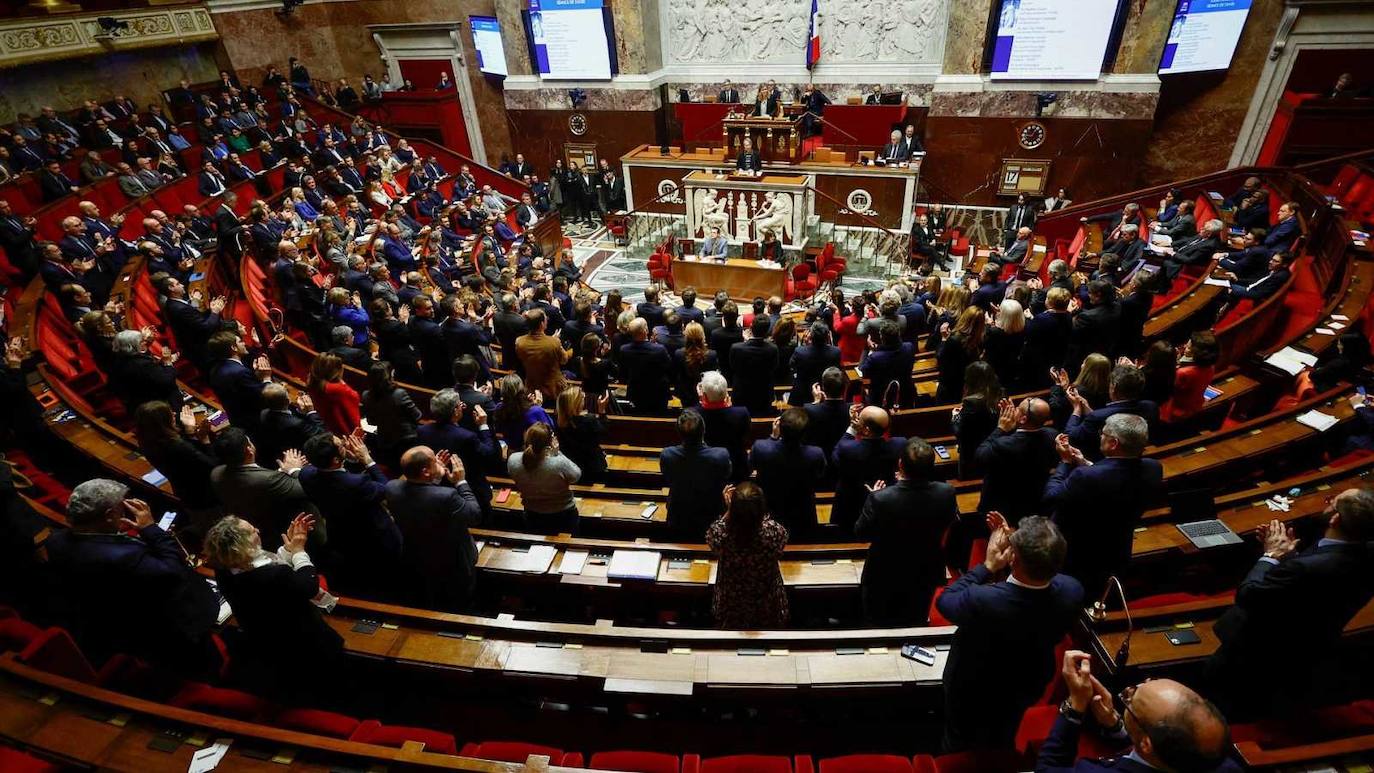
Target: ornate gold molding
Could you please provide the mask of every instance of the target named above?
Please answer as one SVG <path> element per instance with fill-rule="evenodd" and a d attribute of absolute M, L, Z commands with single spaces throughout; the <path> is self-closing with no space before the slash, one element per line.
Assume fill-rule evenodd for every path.
<path fill-rule="evenodd" d="M 219 35 L 204 4 L 182 5 L 161 8 L 53 17 L 23 17 L 0 20 L 0 68 L 40 62 L 84 57 L 125 50 L 173 45 L 218 39 Z M 110 16 L 128 24 L 128 28 L 111 34 L 103 31 L 96 18 Z"/>

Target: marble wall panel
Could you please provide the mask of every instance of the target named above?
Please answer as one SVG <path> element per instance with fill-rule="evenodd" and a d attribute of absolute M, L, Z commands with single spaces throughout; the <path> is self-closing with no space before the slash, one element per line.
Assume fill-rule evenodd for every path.
<path fill-rule="evenodd" d="M 175 86 L 183 78 L 194 82 L 215 80 L 217 76 L 216 43 L 204 43 L 185 47 L 139 49 L 98 57 L 56 61 L 0 70 L 0 123 L 9 124 L 21 112 L 37 115 L 42 106 L 52 106 L 60 110 L 78 107 L 87 99 L 105 101 L 121 92 L 142 105 L 162 102 L 161 91 Z M 91 77 L 97 70 L 100 77 Z"/>
<path fill-rule="evenodd" d="M 980 72 L 993 0 L 960 0 L 949 4 L 948 17 L 942 73 L 947 74 L 970 74 Z"/>
<path fill-rule="evenodd" d="M 1154 184 L 1201 175 L 1226 166 L 1246 115 L 1282 13 L 1282 3 L 1273 0 L 1254 3 L 1229 69 L 1218 72 L 1163 76 L 1153 135 L 1142 160 L 1142 184 Z"/>
<path fill-rule="evenodd" d="M 499 6 L 511 5 L 487 0 L 413 0 L 404 3 L 358 0 L 354 1 L 301 5 L 291 17 L 283 20 L 270 9 L 216 14 L 215 21 L 221 32 L 224 49 L 241 76 L 258 82 L 268 64 L 274 64 L 285 73 L 287 57 L 296 56 L 306 63 L 313 77 L 327 79 L 348 77 L 356 84 L 367 71 L 378 77 L 383 69 L 379 50 L 366 26 L 376 24 L 462 22 L 459 36 L 474 95 L 474 111 L 481 126 L 488 158 L 497 158 L 510 148 L 509 124 L 506 118 L 502 79 L 482 74 L 477 68 L 475 52 L 466 20 L 469 15 L 497 15 Z M 508 66 L 527 61 L 523 46 L 514 49 L 507 40 L 506 50 Z M 498 16 L 507 28 L 510 23 L 504 16 Z M 520 26 L 517 12 L 514 24 Z"/>
<path fill-rule="evenodd" d="M 1158 99 L 1155 93 L 1084 91 L 1057 91 L 1058 101 L 1046 107 L 1043 118 L 1099 118 L 1148 120 L 1153 117 Z M 1035 92 L 1019 91 L 988 91 L 984 92 L 938 92 L 931 96 L 931 115 L 969 117 L 1036 117 L 1037 97 Z"/>

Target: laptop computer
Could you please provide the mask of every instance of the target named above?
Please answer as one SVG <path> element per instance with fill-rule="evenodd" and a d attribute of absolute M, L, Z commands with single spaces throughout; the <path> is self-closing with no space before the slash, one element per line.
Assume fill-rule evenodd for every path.
<path fill-rule="evenodd" d="M 1187 522 L 1178 523 L 1177 528 L 1197 547 L 1201 549 L 1241 543 L 1242 539 L 1224 523 L 1214 517 L 1216 513 L 1212 489 L 1188 489 L 1168 494 L 1168 500 L 1171 516 L 1176 519 L 1189 518 Z"/>

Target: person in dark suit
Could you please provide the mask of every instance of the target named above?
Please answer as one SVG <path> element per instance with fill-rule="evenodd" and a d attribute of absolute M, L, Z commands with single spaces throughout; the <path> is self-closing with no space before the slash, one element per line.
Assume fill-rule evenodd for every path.
<path fill-rule="evenodd" d="M 245 520 L 230 514 L 208 531 L 204 550 L 221 592 L 233 609 L 238 633 L 232 666 L 245 683 L 278 699 L 296 700 L 333 691 L 344 640 L 323 620 L 320 606 L 331 604 L 333 598 L 321 587 L 317 571 L 305 547 L 316 520 L 311 514 L 301 513 L 286 527 L 281 546 L 273 555 L 263 550 L 260 530 Z"/>
<path fill-rule="evenodd" d="M 826 368 L 812 387 L 812 401 L 803 407 L 808 416 L 806 443 L 821 448 L 829 462 L 840 439 L 844 437 L 851 424 L 850 409 L 844 398 L 848 382 L 845 372 L 836 364 Z M 828 463 L 827 478 L 833 477 L 834 469 Z"/>
<path fill-rule="evenodd" d="M 671 359 L 666 348 L 659 344 L 648 340 L 649 325 L 643 317 L 631 321 L 628 331 L 632 341 L 621 346 L 618 364 L 625 384 L 627 397 L 639 412 L 663 414 L 666 410 L 669 398 Z"/>
<path fill-rule="evenodd" d="M 882 159 L 888 162 L 899 162 L 905 159 L 909 154 L 902 140 L 901 132 L 897 130 L 893 130 L 890 134 L 889 142 L 880 149 L 877 158 Z"/>
<path fill-rule="evenodd" d="M 1262 274 L 1271 256 L 1269 250 L 1261 245 L 1267 230 L 1263 228 L 1254 228 L 1245 232 L 1241 238 L 1241 245 L 1239 249 L 1229 249 L 1212 254 L 1218 261 L 1218 268 L 1234 273 L 1241 277 Z"/>
<path fill-rule="evenodd" d="M 728 379 L 732 378 L 733 372 L 729 360 L 730 352 L 734 345 L 744 340 L 744 329 L 740 326 L 738 308 L 734 302 L 727 300 L 723 306 L 719 318 L 721 324 L 709 333 L 709 345 L 716 354 L 723 373 Z"/>
<path fill-rule="evenodd" d="M 484 521 L 490 518 L 492 490 L 485 471 L 503 468 L 500 446 L 487 420 L 488 410 L 494 408 L 490 397 L 474 389 L 464 389 L 460 379 L 459 389 L 443 389 L 430 399 L 430 412 L 435 421 L 419 426 L 418 435 L 419 443 L 439 451 L 447 451 L 457 456 L 463 463 L 468 483 L 478 501 Z M 466 394 L 475 401 L 469 404 L 462 394 Z M 466 367 L 470 357 L 459 359 Z"/>
<path fill-rule="evenodd" d="M 1226 277 L 1232 281 L 1224 300 L 1227 305 L 1246 299 L 1257 304 L 1279 292 L 1288 282 L 1291 277 L 1291 265 L 1294 257 L 1288 252 L 1280 252 L 1272 255 L 1268 263 L 1266 272 L 1257 277 L 1247 277 L 1243 283 L 1235 273 L 1228 273 Z"/>
<path fill-rule="evenodd" d="M 1073 318 L 1064 365 L 1075 376 L 1083 360 L 1088 354 L 1097 353 L 1107 355 L 1114 351 L 1119 332 L 1120 308 L 1112 285 L 1104 280 L 1094 280 L 1088 283 L 1088 303 Z"/>
<path fill-rule="evenodd" d="M 917 256 L 942 269 L 947 268 L 948 262 L 936 240 L 936 234 L 929 221 L 927 213 L 922 213 L 917 216 L 911 231 L 911 251 L 913 255 Z"/>
<path fill-rule="evenodd" d="M 446 451 L 437 454 L 428 446 L 416 446 L 402 453 L 400 467 L 404 477 L 387 483 L 387 506 L 395 518 L 403 538 L 402 561 L 408 575 L 401 594 L 406 604 L 461 613 L 470 605 L 475 587 L 477 549 L 467 528 L 477 525 L 481 516 L 481 508 L 466 478 L 465 468 L 460 458 Z"/>
<path fill-rule="evenodd" d="M 778 91 L 768 84 L 761 84 L 752 105 L 752 117 L 782 118 L 782 108 Z"/>
<path fill-rule="evenodd" d="M 1102 456 L 1099 450 L 1102 427 L 1111 416 L 1123 413 L 1137 415 L 1146 421 L 1149 427 L 1155 427 L 1159 421 L 1159 408 L 1153 401 L 1141 399 L 1146 385 L 1143 371 L 1134 365 L 1123 364 L 1115 367 L 1110 374 L 1108 389 L 1108 403 L 1100 409 L 1094 410 L 1085 397 L 1073 390 L 1068 395 L 1074 407 L 1072 415 L 1068 419 L 1064 428 L 1071 445 L 1082 450 L 1087 460 L 1096 461 Z"/>
<path fill-rule="evenodd" d="M 1278 220 L 1262 242 L 1262 246 L 1273 252 L 1284 252 L 1292 249 L 1294 243 L 1301 232 L 1300 224 L 1297 216 L 1298 206 L 1295 202 L 1289 202 L 1280 206 L 1277 215 Z"/>
<path fill-rule="evenodd" d="M 1103 248 L 1109 248 L 1119 239 L 1124 228 L 1129 225 L 1140 226 L 1140 207 L 1138 203 L 1132 202 L 1125 205 L 1121 211 L 1109 212 L 1089 217 L 1080 217 L 1080 223 L 1102 222 Z"/>
<path fill-rule="evenodd" d="M 43 172 L 39 174 L 39 182 L 42 199 L 45 203 L 55 201 L 79 190 L 78 184 L 72 180 L 62 171 L 61 164 L 55 160 L 50 160 L 45 164 Z"/>
<path fill-rule="evenodd" d="M 935 603 L 940 614 L 958 627 L 943 670 L 946 722 L 943 745 L 946 751 L 1011 748 L 1022 713 L 1043 693 L 1054 672 L 1053 652 L 1080 614 L 1085 591 L 1075 578 L 1059 573 L 1067 548 L 1065 538 L 1050 520 L 1037 516 L 1024 518 L 1014 531 L 998 513 L 988 513 L 990 537 L 985 561 L 951 583 Z M 1011 573 L 1004 582 L 994 579 L 1009 568 Z"/>
<path fill-rule="evenodd" d="M 650 330 L 663 326 L 665 321 L 664 317 L 665 309 L 660 303 L 660 294 L 657 288 L 651 287 L 644 290 L 644 301 L 636 305 L 636 312 L 638 316 L 644 319 Z"/>
<path fill-rule="evenodd" d="M 954 488 L 948 483 L 934 481 L 934 450 L 921 438 L 910 438 L 903 447 L 894 484 L 875 483 L 854 526 L 855 537 L 871 542 L 860 581 L 865 625 L 877 627 L 921 626 L 927 624 L 932 597 L 945 580 L 945 563 L 942 558 L 942 542 L 946 531 L 956 521 L 958 512 Z"/>
<path fill-rule="evenodd" d="M 1164 262 L 1164 273 L 1171 279 L 1175 278 L 1184 266 L 1206 265 L 1222 247 L 1221 234 L 1225 226 L 1220 219 L 1212 219 L 1205 222 L 1195 236 L 1175 241 L 1172 246 L 1163 249 L 1164 253 L 1169 256 Z"/>
<path fill-rule="evenodd" d="M 696 388 L 700 414 L 705 425 L 704 442 L 709 446 L 728 450 L 731 462 L 731 480 L 735 482 L 749 478 L 748 450 L 751 427 L 751 411 L 746 407 L 733 405 L 726 381 L 718 371 L 709 371 L 702 374 Z"/>
<path fill-rule="evenodd" d="M 1043 494 L 1044 506 L 1053 513 L 1053 520 L 1070 543 L 1063 571 L 1078 580 L 1093 599 L 1100 594 L 1110 576 L 1119 574 L 1130 561 L 1134 530 L 1146 509 L 1158 505 L 1163 495 L 1163 467 L 1158 461 L 1141 457 L 1149 436 L 1146 420 L 1132 413 L 1117 413 L 1106 420 L 1101 433 L 1100 448 L 1104 459 L 1092 463 L 1062 435 L 1057 438 L 1056 445 L 1062 462 L 1048 480 Z"/>
<path fill-rule="evenodd" d="M 479 389 L 477 380 L 481 368 L 473 357 L 460 355 L 453 363 L 453 371 L 454 389 L 466 409 L 460 421 L 463 427 L 474 431 L 481 425 L 476 421 L 477 416 L 472 409 L 479 406 L 488 416 L 494 411 L 496 404 L 487 390 Z"/>
<path fill-rule="evenodd" d="M 279 383 L 269 383 L 262 386 L 261 397 L 263 406 L 255 435 L 258 448 L 264 459 L 278 459 L 287 450 L 303 450 L 309 439 L 326 432 L 308 394 L 301 393 L 293 406 L 287 389 Z"/>
<path fill-rule="evenodd" d="M 730 455 L 726 449 L 708 446 L 704 444 L 705 423 L 699 411 L 694 408 L 680 411 L 676 424 L 681 444 L 663 448 L 660 454 L 660 468 L 668 490 L 668 520 L 675 533 L 682 539 L 701 540 L 707 529 L 724 511 L 723 491 L 731 475 Z"/>
<path fill-rule="evenodd" d="M 305 459 L 296 452 L 280 463 L 272 462 L 272 470 L 259 465 L 256 449 L 247 433 L 236 426 L 219 432 L 212 444 L 214 451 L 221 464 L 210 472 L 210 483 L 226 512 L 233 513 L 247 520 L 263 532 L 263 543 L 271 550 L 281 545 L 281 536 L 296 515 L 303 512 L 318 516 L 318 511 L 306 495 L 293 471 L 304 465 Z M 322 549 L 326 534 L 323 528 L 312 537 L 312 542 Z"/>
<path fill-rule="evenodd" d="M 224 297 L 217 297 L 210 300 L 207 309 L 202 311 L 188 301 L 184 285 L 176 277 L 169 276 L 162 279 L 157 288 L 158 292 L 167 299 L 163 306 L 163 314 L 182 353 L 205 374 L 209 361 L 206 347 L 210 338 L 216 333 L 234 328 L 234 323 L 222 320 L 220 314 L 228 303 Z"/>
<path fill-rule="evenodd" d="M 753 149 L 752 140 L 746 136 L 743 141 L 742 147 L 736 158 L 736 170 L 746 172 L 757 174 L 761 174 L 762 162 L 761 155 Z"/>
<path fill-rule="evenodd" d="M 826 465 L 825 453 L 819 448 L 805 443 L 808 420 L 806 412 L 799 407 L 787 408 L 774 422 L 769 438 L 755 441 L 750 451 L 749 464 L 756 474 L 758 483 L 763 490 L 771 514 L 786 527 L 793 537 L 813 533 L 817 527 L 815 496 L 817 484 L 823 479 Z"/>
<path fill-rule="evenodd" d="M 830 329 L 820 322 L 814 322 L 810 328 L 808 341 L 795 349 L 790 359 L 789 368 L 794 375 L 793 385 L 789 393 L 788 403 L 794 406 L 803 406 L 814 399 L 814 390 L 823 372 L 830 368 L 838 368 L 841 362 L 840 350 L 831 344 Z"/>
<path fill-rule="evenodd" d="M 774 406 L 773 375 L 777 368 L 779 355 L 777 345 L 767 338 L 771 320 L 767 315 L 756 315 L 752 321 L 748 338 L 730 347 L 729 358 L 730 370 L 733 375 L 734 392 L 744 407 L 754 416 L 766 417 L 775 414 Z"/>
<path fill-rule="evenodd" d="M 417 296 L 412 303 L 412 314 L 406 326 L 410 339 L 420 357 L 426 387 L 441 387 L 446 385 L 451 377 L 451 362 L 448 358 L 448 351 L 440 324 L 435 320 L 436 310 L 433 300 L 426 296 Z M 514 356 L 513 346 L 509 355 Z"/>
<path fill-rule="evenodd" d="M 995 311 L 1000 305 L 1005 295 L 1009 283 L 1000 279 L 1001 270 L 1000 264 L 990 258 L 980 271 L 977 289 L 972 294 L 969 305 L 987 311 Z"/>
<path fill-rule="evenodd" d="M 402 539 L 399 528 L 385 506 L 387 477 L 372 459 L 367 447 L 359 438 L 322 432 L 309 438 L 302 446 L 308 463 L 299 473 L 300 485 L 329 525 L 329 549 L 335 560 L 331 560 L 330 583 L 348 593 L 356 593 L 369 597 L 386 596 L 396 591 L 396 579 L 401 565 Z"/>
<path fill-rule="evenodd" d="M 718 93 L 717 98 L 717 103 L 730 104 L 735 104 L 740 102 L 740 93 L 738 89 L 734 87 L 730 80 L 726 79 Z"/>
<path fill-rule="evenodd" d="M 897 324 L 889 320 L 880 319 L 869 321 L 867 327 L 870 345 L 858 368 L 869 381 L 869 386 L 866 401 L 869 405 L 904 406 L 912 404 L 915 392 L 911 377 L 915 359 L 915 344 L 901 340 L 901 333 Z"/>
<path fill-rule="evenodd" d="M 1015 239 L 1021 228 L 1033 228 L 1036 220 L 1036 208 L 1029 201 L 1025 193 L 1019 193 L 1016 201 L 1007 211 L 1004 222 L 1004 246 L 1009 247 Z"/>
<path fill-rule="evenodd" d="M 1042 398 L 1027 398 L 1017 406 L 1003 400 L 996 429 L 976 448 L 977 463 L 984 474 L 977 513 L 982 516 L 991 511 L 999 511 L 1013 527 L 1022 519 L 1039 512 L 1039 496 L 1059 458 L 1055 444 L 1055 432 L 1047 425 L 1051 418 L 1050 405 Z"/>
<path fill-rule="evenodd" d="M 1061 670 L 1069 697 L 1059 706 L 1059 714 L 1040 749 L 1035 768 L 1036 773 L 1149 773 L 1168 770 L 1204 773 L 1238 773 L 1242 768 L 1228 756 L 1231 747 L 1228 723 L 1217 708 L 1189 688 L 1171 679 L 1150 679 L 1121 691 L 1124 713 L 1116 710 L 1111 692 L 1091 673 L 1091 657 L 1087 652 L 1067 650 Z M 1081 733 L 1088 728 L 1104 742 L 1124 749 L 1116 756 L 1099 759 L 1078 758 Z"/>
<path fill-rule="evenodd" d="M 524 316 L 516 310 L 517 306 L 516 296 L 506 292 L 496 299 L 496 311 L 492 319 L 493 331 L 501 347 L 502 367 L 523 375 L 523 366 L 516 353 L 515 342 L 518 338 L 528 333 L 528 326 Z"/>
<path fill-rule="evenodd" d="M 870 492 L 879 480 L 889 483 L 895 480 L 897 462 L 907 441 L 901 437 L 886 437 L 890 419 L 887 411 L 877 406 L 859 407 L 851 407 L 851 423 L 844 436 L 839 439 L 831 456 L 831 461 L 837 480 L 830 522 L 837 526 L 843 534 L 850 534 Z"/>
<path fill-rule="evenodd" d="M 158 526 L 147 503 L 128 497 L 127 485 L 98 477 L 75 486 L 67 504 L 68 529 L 55 529 L 44 544 L 61 620 L 94 663 L 116 653 L 128 653 L 189 675 L 206 676 L 220 665 L 211 640 L 219 609 L 213 590 L 195 570 L 178 541 Z"/>
<path fill-rule="evenodd" d="M 270 376 L 270 370 L 264 357 L 259 357 L 251 369 L 241 360 L 247 353 L 241 341 L 235 334 L 225 331 L 212 336 L 206 347 L 210 362 L 207 372 L 207 380 L 232 424 L 253 433 L 257 431 L 264 406 L 263 392 Z M 275 457 L 267 460 L 275 464 Z"/>
<path fill-rule="evenodd" d="M 142 403 L 160 400 L 168 403 L 174 411 L 179 411 L 183 401 L 174 364 L 177 355 L 168 348 L 162 349 L 162 358 L 154 358 L 148 351 L 148 343 L 141 332 L 136 330 L 124 330 L 116 333 L 112 345 L 114 360 L 108 382 L 111 389 L 121 400 L 131 416 Z"/>
<path fill-rule="evenodd" d="M 1341 677 L 1331 668 L 1340 661 L 1333 653 L 1346 625 L 1374 596 L 1374 575 L 1368 571 L 1374 534 L 1374 492 L 1352 487 L 1327 500 L 1324 531 L 1318 540 L 1300 552 L 1293 529 L 1276 520 L 1259 528 L 1264 553 L 1237 588 L 1235 600 L 1214 626 L 1221 645 L 1206 662 L 1207 693 L 1231 716 L 1250 718 L 1291 714 Z M 1278 662 L 1285 666 L 1276 672 L 1256 670 Z"/>

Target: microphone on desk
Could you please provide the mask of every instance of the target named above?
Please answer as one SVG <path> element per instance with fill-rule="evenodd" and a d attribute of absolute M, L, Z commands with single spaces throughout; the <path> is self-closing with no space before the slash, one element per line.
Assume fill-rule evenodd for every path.
<path fill-rule="evenodd" d="M 1094 603 L 1088 612 L 1089 618 L 1093 623 L 1102 623 L 1107 617 L 1106 603 L 1114 588 L 1122 604 L 1122 610 L 1126 617 L 1127 625 L 1126 633 L 1120 646 L 1114 656 L 1113 661 L 1117 669 L 1124 668 L 1129 658 L 1130 643 L 1133 632 L 1133 622 L 1122 584 L 1116 576 L 1109 576 L 1108 584 L 1100 599 Z"/>

